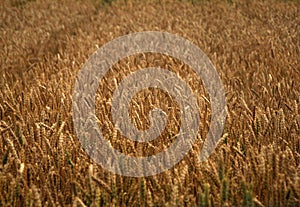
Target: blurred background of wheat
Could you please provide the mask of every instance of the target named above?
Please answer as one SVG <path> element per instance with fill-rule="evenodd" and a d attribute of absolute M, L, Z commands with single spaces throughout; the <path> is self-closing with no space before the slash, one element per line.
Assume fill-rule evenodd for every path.
<path fill-rule="evenodd" d="M 300 23 L 300 1 L 194 1 L 156 0 L 144 2 L 132 1 L 88 1 L 70 0 L 62 1 L 40 0 L 2 0 L 0 4 L 0 186 L 0 206 L 161 206 L 300 206 L 300 111 L 300 67 L 299 63 Z M 74 133 L 71 112 L 71 96 L 77 73 L 87 59 L 97 48 L 116 37 L 134 32 L 148 30 L 165 31 L 183 36 L 197 45 L 206 53 L 218 70 L 226 89 L 228 115 L 224 135 L 215 152 L 207 162 L 201 163 L 196 159 L 208 129 L 210 110 L 209 101 L 201 82 L 192 74 L 187 66 L 172 58 L 153 54 L 144 54 L 131 57 L 115 65 L 99 88 L 97 113 L 101 127 L 114 147 L 127 154 L 138 155 L 153 154 L 167 147 L 178 131 L 178 107 L 172 98 L 163 92 L 149 89 L 138 94 L 133 101 L 131 113 L 134 123 L 141 129 L 146 128 L 149 120 L 145 118 L 152 106 L 159 106 L 168 111 L 168 127 L 157 140 L 146 145 L 140 145 L 126 140 L 112 127 L 108 104 L 115 85 L 130 72 L 149 65 L 165 67 L 178 73 L 198 95 L 201 115 L 201 123 L 198 139 L 190 153 L 172 169 L 159 175 L 145 178 L 130 178 L 112 174 L 98 166 L 86 155 Z"/>

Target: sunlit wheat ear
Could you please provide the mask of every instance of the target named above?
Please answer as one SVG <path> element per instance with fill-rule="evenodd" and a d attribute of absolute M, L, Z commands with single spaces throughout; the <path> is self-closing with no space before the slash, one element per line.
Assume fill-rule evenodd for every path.
<path fill-rule="evenodd" d="M 32 187 L 33 197 L 34 205 L 37 207 L 42 207 L 42 203 L 40 194 L 36 186 L 34 184 Z"/>
<path fill-rule="evenodd" d="M 265 135 L 268 130 L 269 126 L 270 126 L 270 122 L 269 119 L 268 119 L 266 114 L 264 112 L 262 115 L 262 128 L 261 126 L 262 130 L 262 133 Z"/>
<path fill-rule="evenodd" d="M 35 123 L 35 134 L 34 132 L 35 136 L 35 142 L 38 142 L 36 143 L 41 144 L 41 128 L 39 124 L 40 123 Z"/>
<path fill-rule="evenodd" d="M 258 137 L 261 132 L 262 123 L 261 116 L 261 111 L 258 109 L 257 108 L 256 114 L 255 121 L 254 119 L 255 133 L 256 137 Z"/>
<path fill-rule="evenodd" d="M 257 162 L 255 158 L 255 154 L 254 153 L 250 153 L 250 161 L 252 169 L 253 174 L 255 179 L 256 178 L 257 178 L 258 175 Z"/>
<path fill-rule="evenodd" d="M 179 195 L 179 191 L 178 186 L 179 185 L 175 184 L 172 186 L 172 190 L 170 198 L 170 202 L 169 206 L 178 206 L 178 201 L 180 196 Z"/>
<path fill-rule="evenodd" d="M 93 178 L 91 177 L 94 176 L 94 169 L 93 164 L 90 164 L 88 170 L 88 174 L 89 178 Z"/>
<path fill-rule="evenodd" d="M 216 170 L 213 170 L 213 173 L 211 169 L 215 169 L 210 167 L 208 169 L 206 168 L 204 169 L 204 173 L 207 177 L 206 180 L 211 181 L 212 181 L 214 185 L 218 188 L 220 188 L 221 184 L 220 185 L 220 181 L 216 172 Z"/>
<path fill-rule="evenodd" d="M 146 199 L 147 193 L 147 188 L 146 181 L 144 177 L 143 177 L 141 178 L 140 179 L 140 186 L 139 197 L 140 201 L 138 202 L 142 205 L 145 205 L 146 203 L 147 197 Z"/>
<path fill-rule="evenodd" d="M 202 169 L 200 157 L 199 159 L 199 156 L 196 156 L 195 160 L 196 158 L 195 163 L 196 173 L 200 173 Z"/>
<path fill-rule="evenodd" d="M 94 185 L 92 184 L 94 184 L 92 178 L 94 175 L 94 168 L 92 164 L 90 164 L 88 168 L 88 183 L 89 181 L 88 185 L 89 183 L 89 188 L 92 189 Z"/>
<path fill-rule="evenodd" d="M 297 115 L 299 115 L 299 107 L 298 109 L 299 103 L 296 102 L 298 101 L 294 100 L 294 113 Z M 299 101 L 300 101 L 300 100 L 299 99 Z"/>
<path fill-rule="evenodd" d="M 19 158 L 13 143 L 7 135 L 6 139 L 8 146 L 11 151 L 13 156 L 19 166 L 21 163 L 21 162 Z"/>
<path fill-rule="evenodd" d="M 21 177 L 22 176 L 24 171 L 25 165 L 24 163 L 21 163 L 19 169 L 18 168 L 18 173 Z"/>
<path fill-rule="evenodd" d="M 295 117 L 295 121 L 296 129 L 299 130 L 300 130 L 300 116 L 298 113 Z"/>
<path fill-rule="evenodd" d="M 65 125 L 65 121 L 64 123 L 63 121 L 57 133 L 57 135 L 58 147 L 62 156 L 65 157 L 64 154 L 65 149 L 64 148 L 64 144 L 63 146 L 64 142 L 64 134 L 62 132 Z"/>
<path fill-rule="evenodd" d="M 278 116 L 279 120 L 279 130 L 282 135 L 286 130 L 285 121 L 285 117 L 283 109 L 281 108 L 279 111 L 279 118 Z"/>
<path fill-rule="evenodd" d="M 151 189 L 147 189 L 147 195 L 146 193 L 147 198 L 146 202 L 147 206 L 154 206 L 152 195 L 151 191 L 149 190 Z"/>
<path fill-rule="evenodd" d="M 0 119 L 1 121 L 4 117 L 4 109 L 1 103 L 0 106 Z"/>
<path fill-rule="evenodd" d="M 247 134 L 243 137 L 244 139 L 244 151 L 247 152 L 251 147 L 252 146 L 250 140 L 249 136 Z"/>
<path fill-rule="evenodd" d="M 34 124 L 31 125 L 33 126 L 28 127 L 28 133 L 27 138 L 28 146 L 32 146 L 35 141 L 35 134 L 36 130 Z"/>
<path fill-rule="evenodd" d="M 272 115 L 271 111 L 269 107 L 267 107 L 266 112 L 266 113 L 268 120 L 271 120 L 273 116 Z"/>
<path fill-rule="evenodd" d="M 181 187 L 181 189 L 184 189 L 185 183 L 186 180 L 189 172 L 188 170 L 189 166 L 185 163 L 183 163 L 184 167 L 178 171 L 181 173 L 177 176 L 179 177 L 177 178 L 179 182 L 178 183 Z"/>
<path fill-rule="evenodd" d="M 272 176 L 274 180 L 276 180 L 278 176 L 279 167 L 278 164 L 278 157 L 276 153 L 273 153 L 272 158 Z"/>
<path fill-rule="evenodd" d="M 259 163 L 257 167 L 258 169 L 259 175 L 262 177 L 264 177 L 265 169 L 265 162 L 264 153 L 265 147 L 262 147 L 261 152 L 258 156 L 258 163 Z"/>
<path fill-rule="evenodd" d="M 285 156 L 286 157 L 285 153 L 280 153 L 278 161 L 279 171 L 278 169 L 279 173 L 280 173 L 284 172 L 285 168 L 284 170 L 285 162 L 284 164 L 285 160 Z"/>

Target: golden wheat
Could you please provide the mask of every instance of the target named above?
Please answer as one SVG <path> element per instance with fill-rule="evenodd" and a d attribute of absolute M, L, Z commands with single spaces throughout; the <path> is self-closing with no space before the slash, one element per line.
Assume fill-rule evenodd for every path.
<path fill-rule="evenodd" d="M 0 168 L 0 206 L 191 206 L 300 206 L 300 177 L 299 173 L 300 153 L 300 105 L 299 27 L 299 1 L 182 1 L 174 0 L 141 2 L 134 0 L 117 0 L 108 5 L 101 4 L 100 0 L 80 1 L 76 0 L 56 1 L 5 0 L 0 2 Z M 199 162 L 199 156 L 209 129 L 211 112 L 210 99 L 201 80 L 189 66 L 177 59 L 164 54 L 144 53 L 127 57 L 115 64 L 100 82 L 95 100 L 98 125 L 109 144 L 121 152 L 131 156 L 150 156 L 162 151 L 173 143 L 180 129 L 180 110 L 175 98 L 160 90 L 148 89 L 136 94 L 130 104 L 129 113 L 135 126 L 143 130 L 150 127 L 149 112 L 156 107 L 160 108 L 167 114 L 168 122 L 166 128 L 158 138 L 148 143 L 138 143 L 127 139 L 114 127 L 111 114 L 112 93 L 126 76 L 145 67 L 161 67 L 173 72 L 188 84 L 197 97 L 200 115 L 200 123 L 196 142 L 186 157 L 171 169 L 158 175 L 142 178 L 125 177 L 111 173 L 95 163 L 87 155 L 77 137 L 72 121 L 72 95 L 78 72 L 91 54 L 98 48 L 114 38 L 134 32 L 151 30 L 169 32 L 189 39 L 206 53 L 216 67 L 226 89 L 227 105 L 227 120 L 223 135 L 215 151 L 207 162 Z M 106 161 L 114 162 L 114 156 Z M 168 155 L 171 160 L 175 155 Z M 142 169 L 127 169 L 133 171 Z"/>

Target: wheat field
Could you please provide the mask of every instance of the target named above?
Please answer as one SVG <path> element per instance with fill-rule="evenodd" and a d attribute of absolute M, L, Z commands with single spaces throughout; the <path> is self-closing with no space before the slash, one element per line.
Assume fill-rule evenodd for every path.
<path fill-rule="evenodd" d="M 128 0 L 124 1 L 76 0 L 2 0 L 0 4 L 0 181 L 0 206 L 202 206 L 273 206 L 300 206 L 300 65 L 299 61 L 300 47 L 300 1 L 241 1 L 201 0 L 197 1 L 161 0 L 142 1 Z M 177 74 L 187 83 L 197 96 L 200 115 L 200 129 L 192 149 L 183 159 L 171 169 L 154 176 L 135 178 L 116 175 L 104 169 L 90 158 L 83 149 L 75 133 L 72 118 L 72 95 L 77 74 L 92 53 L 106 43 L 120 36 L 141 31 L 164 31 L 184 37 L 203 50 L 215 66 L 225 87 L 227 107 L 227 118 L 223 135 L 214 152 L 206 162 L 200 162 L 198 156 L 209 127 L 211 111 L 209 98 L 201 80 L 189 67 L 179 60 L 166 55 L 147 53 L 130 56 L 114 65 L 100 83 L 96 99 L 98 123 L 107 140 L 119 151 L 134 156 L 152 155 L 166 149 L 174 140 L 179 130 L 180 115 L 178 105 L 174 99 L 164 91 L 153 89 L 143 90 L 133 98 L 129 112 L 135 125 L 141 130 L 149 127 L 148 113 L 155 106 L 167 112 L 168 122 L 164 131 L 157 139 L 145 144 L 134 142 L 121 135 L 114 127 L 110 113 L 112 93 L 123 78 L 132 72 L 147 67 L 163 67 Z"/>

